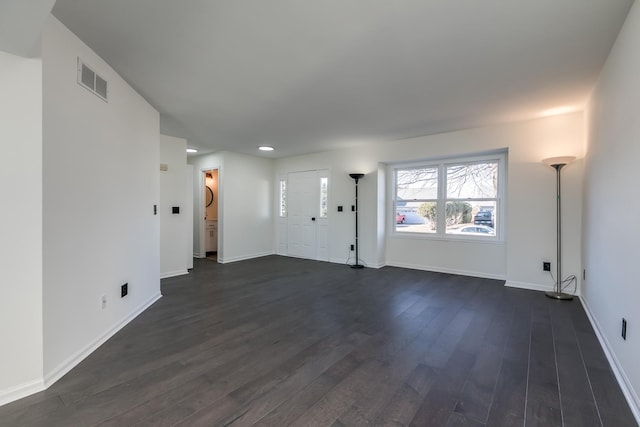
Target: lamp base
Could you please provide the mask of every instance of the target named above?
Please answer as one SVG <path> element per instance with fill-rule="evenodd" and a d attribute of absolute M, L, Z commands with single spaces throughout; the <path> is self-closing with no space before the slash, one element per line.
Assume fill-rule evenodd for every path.
<path fill-rule="evenodd" d="M 546 296 L 553 299 L 562 300 L 572 300 L 574 296 L 566 293 L 553 291 L 552 291 L 550 291 L 545 293 Z"/>
<path fill-rule="evenodd" d="M 354 269 L 363 269 L 364 267 L 364 265 L 356 264 L 349 266 Z"/>

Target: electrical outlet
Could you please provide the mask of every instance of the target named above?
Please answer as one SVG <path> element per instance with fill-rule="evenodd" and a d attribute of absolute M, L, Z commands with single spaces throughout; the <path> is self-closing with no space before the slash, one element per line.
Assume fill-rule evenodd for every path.
<path fill-rule="evenodd" d="M 103 294 L 101 297 L 100 302 L 101 300 L 101 309 L 106 309 L 107 303 L 107 299 L 106 295 Z"/>
<path fill-rule="evenodd" d="M 624 341 L 625 339 L 626 341 L 627 325 L 626 319 L 622 318 L 622 328 L 621 335 Z"/>
<path fill-rule="evenodd" d="M 543 262 L 543 271 L 551 271 L 551 263 L 549 262 Z"/>
<path fill-rule="evenodd" d="M 124 298 L 128 293 L 128 283 L 123 283 L 125 284 L 121 285 L 121 298 Z"/>
<path fill-rule="evenodd" d="M 350 250 L 353 251 L 355 250 L 355 247 L 352 243 L 350 246 Z"/>

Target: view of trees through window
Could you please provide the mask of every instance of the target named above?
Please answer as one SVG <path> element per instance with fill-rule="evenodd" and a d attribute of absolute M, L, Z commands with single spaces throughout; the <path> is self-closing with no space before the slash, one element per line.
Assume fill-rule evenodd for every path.
<path fill-rule="evenodd" d="M 499 194 L 499 159 L 470 162 L 449 163 L 409 168 L 399 168 L 395 170 L 395 185 L 396 231 L 408 233 L 428 233 L 446 235 L 495 236 L 498 218 Z"/>

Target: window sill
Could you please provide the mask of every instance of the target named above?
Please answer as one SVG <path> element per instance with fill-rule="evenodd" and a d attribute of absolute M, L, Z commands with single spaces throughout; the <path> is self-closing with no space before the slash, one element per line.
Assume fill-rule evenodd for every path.
<path fill-rule="evenodd" d="M 433 234 L 421 233 L 412 233 L 408 232 L 404 233 L 400 233 L 393 231 L 390 235 L 391 239 L 401 240 L 405 239 L 418 240 L 425 240 L 436 241 L 451 242 L 479 244 L 490 244 L 494 245 L 496 244 L 501 245 L 506 244 L 504 240 L 497 237 L 481 237 L 459 236 L 455 236 L 449 235 L 445 236 Z"/>

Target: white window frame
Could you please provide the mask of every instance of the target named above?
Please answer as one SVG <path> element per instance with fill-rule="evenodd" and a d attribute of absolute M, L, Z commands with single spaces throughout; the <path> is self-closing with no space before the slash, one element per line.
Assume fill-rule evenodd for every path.
<path fill-rule="evenodd" d="M 501 150 L 489 153 L 477 155 L 464 155 L 434 159 L 427 159 L 417 162 L 393 164 L 389 166 L 389 172 L 391 188 L 390 219 L 391 235 L 395 238 L 417 238 L 422 239 L 485 242 L 503 243 L 505 239 L 506 209 L 507 150 Z M 397 170 L 418 169 L 421 168 L 438 168 L 438 176 L 437 195 L 436 199 L 423 199 L 426 201 L 435 201 L 437 205 L 437 220 L 435 232 L 410 232 L 397 230 L 396 215 L 398 211 L 397 186 Z M 447 166 L 479 163 L 496 161 L 498 165 L 498 181 L 496 198 L 472 198 L 448 199 L 446 192 L 447 179 L 446 174 Z M 446 233 L 445 211 L 447 201 L 455 200 L 476 202 L 489 199 L 496 202 L 495 215 L 495 235 L 491 236 L 477 235 L 463 235 Z M 422 201 L 422 199 L 416 199 L 416 201 Z"/>

